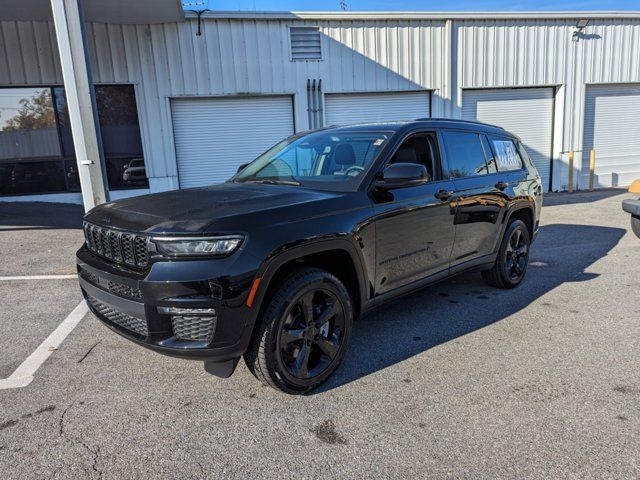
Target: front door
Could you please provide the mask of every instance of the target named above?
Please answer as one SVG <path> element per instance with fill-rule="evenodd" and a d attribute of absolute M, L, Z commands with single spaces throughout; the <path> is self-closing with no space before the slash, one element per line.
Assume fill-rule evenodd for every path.
<path fill-rule="evenodd" d="M 434 274 L 448 270 L 451 250 L 454 239 L 454 217 L 450 202 L 450 196 L 454 189 L 453 181 L 442 179 L 438 141 L 435 133 L 424 132 L 412 135 L 403 142 L 392 157 L 389 163 L 420 163 L 424 164 L 432 180 L 423 185 L 372 193 L 375 205 L 376 245 L 376 294 L 384 293 Z"/>

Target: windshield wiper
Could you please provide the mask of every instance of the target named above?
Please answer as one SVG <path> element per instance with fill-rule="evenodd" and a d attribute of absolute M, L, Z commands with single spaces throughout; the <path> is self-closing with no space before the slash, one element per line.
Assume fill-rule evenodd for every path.
<path fill-rule="evenodd" d="M 254 183 L 265 184 L 278 185 L 282 185 L 301 186 L 301 183 L 296 181 L 288 180 L 279 180 L 267 179 L 259 180 L 254 179 L 250 180 L 245 180 L 246 183 Z"/>

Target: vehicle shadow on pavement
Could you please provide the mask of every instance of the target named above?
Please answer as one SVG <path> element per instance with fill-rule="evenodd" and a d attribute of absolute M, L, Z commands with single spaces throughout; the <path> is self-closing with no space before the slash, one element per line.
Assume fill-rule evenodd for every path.
<path fill-rule="evenodd" d="M 81 229 L 84 212 L 82 205 L 73 204 L 34 202 L 0 202 L 0 231 L 38 230 L 57 229 Z"/>
<path fill-rule="evenodd" d="M 490 287 L 483 282 L 480 274 L 464 274 L 424 289 L 385 306 L 355 323 L 351 343 L 343 364 L 327 383 L 311 394 L 318 394 L 351 382 L 396 364 L 439 345 L 493 324 L 515 314 L 565 282 L 586 282 L 599 275 L 584 271 L 615 247 L 626 232 L 624 229 L 596 226 L 564 224 L 553 224 L 542 227 L 536 241 L 532 247 L 531 263 L 525 280 L 522 285 L 512 290 L 501 290 Z"/>

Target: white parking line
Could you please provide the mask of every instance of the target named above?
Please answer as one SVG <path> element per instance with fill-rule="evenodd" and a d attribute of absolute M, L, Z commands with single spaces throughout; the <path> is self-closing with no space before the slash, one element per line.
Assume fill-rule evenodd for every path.
<path fill-rule="evenodd" d="M 60 345 L 68 335 L 78 324 L 88 311 L 87 303 L 83 300 L 67 317 L 37 348 L 8 378 L 0 380 L 0 390 L 26 387 L 34 378 L 34 374 L 53 352 L 58 349 Z"/>
<path fill-rule="evenodd" d="M 72 274 L 68 275 L 47 275 L 25 276 L 0 276 L 0 281 L 5 281 L 26 280 L 43 280 L 66 279 L 70 279 L 77 278 L 77 274 Z"/>

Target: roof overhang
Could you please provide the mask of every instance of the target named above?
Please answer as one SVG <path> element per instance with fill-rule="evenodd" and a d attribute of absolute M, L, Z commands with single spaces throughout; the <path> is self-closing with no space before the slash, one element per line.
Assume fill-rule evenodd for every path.
<path fill-rule="evenodd" d="M 92 22 L 123 24 L 137 24 L 171 22 L 179 21 L 184 19 L 184 12 L 180 0 L 82 0 L 85 20 Z M 2 10 L 0 14 L 1 20 L 30 21 L 45 21 L 52 20 L 51 5 L 50 0 L 19 0 L 15 1 L 3 1 Z"/>
<path fill-rule="evenodd" d="M 339 12 L 335 11 L 275 12 L 245 12 L 223 11 L 207 11 L 201 17 L 206 18 L 239 19 L 288 20 L 298 19 L 303 20 L 343 20 L 347 21 L 354 20 L 470 20 L 493 19 L 515 20 L 524 19 L 557 19 L 561 20 L 590 18 L 591 19 L 640 19 L 640 11 L 577 11 L 535 12 L 437 12 L 415 11 L 359 11 Z M 195 12 L 185 11 L 185 17 L 190 18 L 197 16 Z"/>

